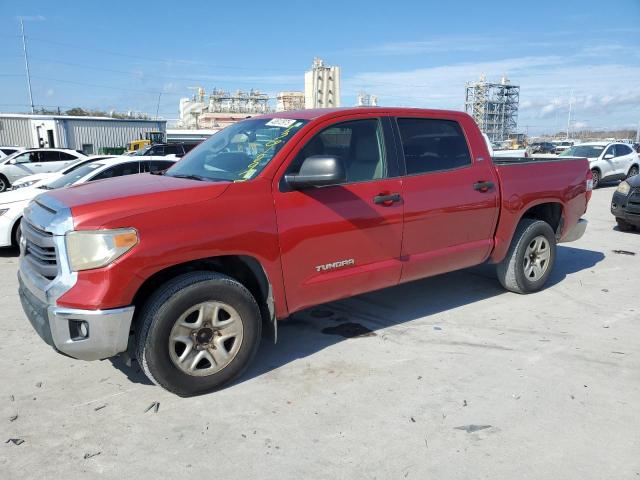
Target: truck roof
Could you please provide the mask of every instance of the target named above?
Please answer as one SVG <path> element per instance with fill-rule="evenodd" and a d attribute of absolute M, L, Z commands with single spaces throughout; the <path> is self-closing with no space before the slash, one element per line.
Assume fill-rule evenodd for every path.
<path fill-rule="evenodd" d="M 426 113 L 435 115 L 446 113 L 446 114 L 467 115 L 464 112 L 451 110 L 429 109 L 417 108 L 395 107 L 341 107 L 339 108 L 324 108 L 297 110 L 276 112 L 254 117 L 252 118 L 281 118 L 307 120 L 314 120 L 326 116 L 338 116 L 359 113 L 371 113 L 401 115 L 405 114 Z"/>

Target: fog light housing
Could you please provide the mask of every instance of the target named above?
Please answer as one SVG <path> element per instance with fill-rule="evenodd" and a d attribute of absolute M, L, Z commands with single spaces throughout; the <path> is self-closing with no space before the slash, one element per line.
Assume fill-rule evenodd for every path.
<path fill-rule="evenodd" d="M 69 320 L 69 330 L 71 339 L 75 341 L 87 339 L 89 336 L 89 326 L 88 322 L 79 320 Z"/>

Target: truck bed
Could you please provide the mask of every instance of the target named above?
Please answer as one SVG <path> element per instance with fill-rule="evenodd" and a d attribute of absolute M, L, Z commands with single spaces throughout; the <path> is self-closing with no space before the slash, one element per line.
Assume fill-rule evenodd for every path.
<path fill-rule="evenodd" d="M 587 187 L 586 182 L 590 175 L 588 159 L 584 158 L 565 157 L 559 158 L 540 157 L 518 158 L 503 157 L 493 161 L 499 179 L 501 203 L 499 220 L 495 236 L 495 246 L 491 258 L 499 261 L 505 254 L 516 226 L 523 214 L 523 209 L 546 203 L 560 204 L 563 224 L 560 234 L 564 236 L 585 212 L 588 198 L 585 194 Z"/>

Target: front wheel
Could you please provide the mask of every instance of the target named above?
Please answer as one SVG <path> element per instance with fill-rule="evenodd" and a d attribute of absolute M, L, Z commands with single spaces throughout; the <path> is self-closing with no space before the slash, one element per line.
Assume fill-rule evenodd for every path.
<path fill-rule="evenodd" d="M 536 292 L 544 286 L 554 266 L 556 254 L 556 240 L 554 232 L 549 224 L 540 220 L 525 218 L 519 223 L 506 256 L 497 266 L 497 274 L 500 282 L 507 290 L 522 294 Z"/>
<path fill-rule="evenodd" d="M 189 396 L 213 391 L 241 375 L 249 365 L 259 346 L 262 326 L 259 307 L 250 292 L 240 283 L 228 276 L 211 272 L 192 272 L 178 277 L 166 283 L 148 300 L 142 309 L 136 336 L 136 356 L 146 375 L 155 383 L 180 396 Z"/>
<path fill-rule="evenodd" d="M 616 217 L 616 222 L 619 230 L 623 232 L 630 232 L 635 230 L 635 227 L 622 218 Z"/>
<path fill-rule="evenodd" d="M 4 176 L 0 175 L 0 193 L 6 191 L 10 186 L 10 185 L 8 181 Z"/>

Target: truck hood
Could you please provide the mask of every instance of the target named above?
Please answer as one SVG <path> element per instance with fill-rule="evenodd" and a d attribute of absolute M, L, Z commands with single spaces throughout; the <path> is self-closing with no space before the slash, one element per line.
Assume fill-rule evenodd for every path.
<path fill-rule="evenodd" d="M 46 193 L 71 209 L 76 229 L 110 228 L 124 225 L 118 225 L 119 221 L 142 213 L 194 204 L 220 196 L 229 186 L 230 182 L 209 182 L 178 178 L 161 175 L 139 174 L 81 184 Z"/>

